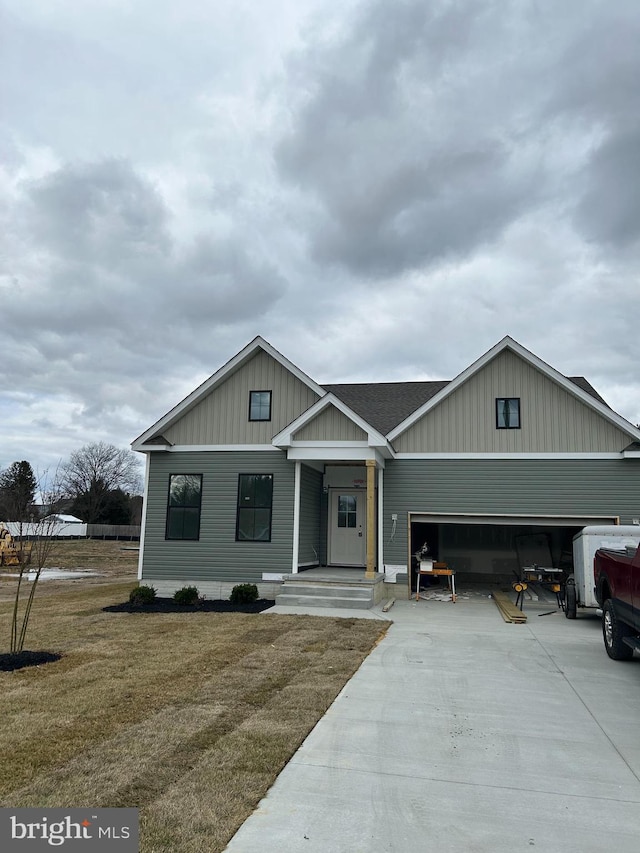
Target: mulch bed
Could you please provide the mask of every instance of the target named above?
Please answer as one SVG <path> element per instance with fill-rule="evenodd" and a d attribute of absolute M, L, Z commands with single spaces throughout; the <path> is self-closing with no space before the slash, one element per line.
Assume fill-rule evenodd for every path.
<path fill-rule="evenodd" d="M 61 654 L 43 651 L 35 651 L 23 650 L 22 652 L 16 653 L 6 653 L 0 654 L 0 671 L 7 672 L 33 666 L 37 666 L 59 660 L 62 656 Z"/>
<path fill-rule="evenodd" d="M 259 599 L 253 602 L 244 604 L 235 604 L 227 600 L 206 600 L 200 601 L 194 605 L 181 605 L 174 602 L 172 598 L 156 598 L 153 603 L 142 605 L 136 605 L 126 602 L 101 608 L 106 612 L 145 613 L 173 613 L 196 612 L 236 613 L 258 613 L 273 606 L 276 602 L 266 599 Z"/>

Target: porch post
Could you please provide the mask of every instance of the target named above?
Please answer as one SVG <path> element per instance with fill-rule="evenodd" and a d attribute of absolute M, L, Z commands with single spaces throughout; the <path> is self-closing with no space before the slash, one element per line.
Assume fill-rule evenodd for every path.
<path fill-rule="evenodd" d="M 294 464 L 294 485 L 293 528 L 292 555 L 292 574 L 298 573 L 299 551 L 300 512 L 301 482 L 301 462 L 297 459 Z"/>
<path fill-rule="evenodd" d="M 366 570 L 365 577 L 372 580 L 375 576 L 374 572 L 375 568 L 375 475 L 376 463 L 375 459 L 366 459 L 366 465 L 367 479 L 366 486 L 367 508 L 367 530 L 366 553 Z"/>

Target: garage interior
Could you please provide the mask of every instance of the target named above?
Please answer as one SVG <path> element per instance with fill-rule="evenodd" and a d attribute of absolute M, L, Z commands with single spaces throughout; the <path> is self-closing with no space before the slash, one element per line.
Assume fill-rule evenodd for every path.
<path fill-rule="evenodd" d="M 563 579 L 571 573 L 573 565 L 572 539 L 583 527 L 593 524 L 617 524 L 619 519 L 608 517 L 577 517 L 573 518 L 509 516 L 448 516 L 420 513 L 409 513 L 410 538 L 411 589 L 414 590 L 418 565 L 416 554 L 426 542 L 429 548 L 429 558 L 446 564 L 456 572 L 456 587 L 461 591 L 465 585 L 510 583 L 519 577 L 523 566 L 535 565 L 563 569 Z M 432 582 L 437 585 L 439 578 L 433 578 Z"/>

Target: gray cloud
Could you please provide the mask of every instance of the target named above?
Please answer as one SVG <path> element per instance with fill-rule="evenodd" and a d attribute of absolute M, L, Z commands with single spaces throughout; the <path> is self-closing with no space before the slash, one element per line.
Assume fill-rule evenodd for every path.
<path fill-rule="evenodd" d="M 640 240 L 640 113 L 635 127 L 610 134 L 594 153 L 590 161 L 585 191 L 576 208 L 576 223 L 588 239 L 617 248 L 628 246 Z"/>
<path fill-rule="evenodd" d="M 151 184 L 136 174 L 130 163 L 122 159 L 66 166 L 32 184 L 26 189 L 31 206 L 31 231 L 41 245 L 53 251 L 72 255 L 76 261 L 88 260 L 95 263 L 122 264 L 128 261 L 171 251 L 171 242 L 167 230 L 168 215 L 160 195 Z"/>
<path fill-rule="evenodd" d="M 621 3 L 612 15 L 599 3 L 576 4 L 529 3 L 421 2 L 408 0 L 399 4 L 365 3 L 342 42 L 309 50 L 308 62 L 297 59 L 300 100 L 294 108 L 295 122 L 276 150 L 280 174 L 317 200 L 304 223 L 314 255 L 320 263 L 338 263 L 355 273 L 381 278 L 451 258 L 463 258 L 498 239 L 513 221 L 561 198 L 563 206 L 576 208 L 576 224 L 593 240 L 630 239 L 637 182 L 635 131 L 622 126 L 619 114 L 630 109 L 636 122 L 640 57 L 630 32 L 638 32 L 638 17 L 632 4 Z M 623 62 L 615 56 L 619 44 L 626 45 Z M 580 138 L 572 159 L 569 149 Z M 592 135 L 591 151 L 583 142 Z"/>
<path fill-rule="evenodd" d="M 630 419 L 640 421 L 635 319 L 640 311 L 637 144 L 640 139 L 640 21 L 636 0 L 487 0 L 420 0 L 270 1 L 246 9 L 233 0 L 79 4 L 74 0 L 57 0 L 52 4 L 19 4 L 4 15 L 5 47 L 2 57 L 4 139 L 0 178 L 0 300 L 3 322 L 0 344 L 0 467 L 16 458 L 59 458 L 92 439 L 126 444 L 259 333 L 320 382 L 452 377 L 508 333 L 565 373 L 584 375 Z"/>

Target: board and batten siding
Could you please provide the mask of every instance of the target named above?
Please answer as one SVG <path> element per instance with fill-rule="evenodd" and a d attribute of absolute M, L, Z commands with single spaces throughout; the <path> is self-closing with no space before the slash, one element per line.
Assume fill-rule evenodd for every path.
<path fill-rule="evenodd" d="M 226 444 L 270 444 L 272 437 L 317 401 L 318 395 L 268 354 L 261 350 L 191 409 L 177 422 L 162 432 L 172 445 Z M 249 421 L 249 391 L 272 391 L 272 409 L 270 421 Z"/>
<path fill-rule="evenodd" d="M 463 513 L 500 515 L 519 514 L 529 516 L 602 516 L 619 517 L 622 525 L 640 517 L 640 460 L 498 460 L 487 460 L 395 460 L 386 464 L 384 479 L 384 520 L 385 562 L 403 564 L 407 561 L 407 516 L 410 511 L 458 515 Z M 392 513 L 398 516 L 395 534 L 392 541 Z"/>
<path fill-rule="evenodd" d="M 397 452 L 469 452 L 474 453 L 497 452 L 610 452 L 622 450 L 631 441 L 630 437 L 512 351 L 505 350 L 453 392 L 393 442 Z M 496 398 L 519 397 L 521 429 L 496 429 Z"/>
<path fill-rule="evenodd" d="M 329 405 L 316 417 L 293 435 L 294 440 L 314 440 L 318 441 L 329 440 L 367 440 L 367 433 L 333 406 Z"/>
<path fill-rule="evenodd" d="M 280 451 L 238 452 L 218 452 L 152 453 L 150 463 L 142 573 L 143 580 L 182 580 L 184 585 L 206 581 L 220 581 L 230 583 L 259 582 L 263 572 L 290 572 L 293 549 L 293 516 L 294 466 Z M 240 473 L 251 474 L 273 474 L 272 542 L 235 542 L 238 477 Z M 172 541 L 165 538 L 169 475 L 186 473 L 203 474 L 200 537 L 198 541 Z"/>
<path fill-rule="evenodd" d="M 321 549 L 320 545 L 321 529 L 320 521 L 323 475 L 318 471 L 302 464 L 301 470 L 300 515 L 299 547 L 298 562 L 302 565 L 319 562 Z"/>

